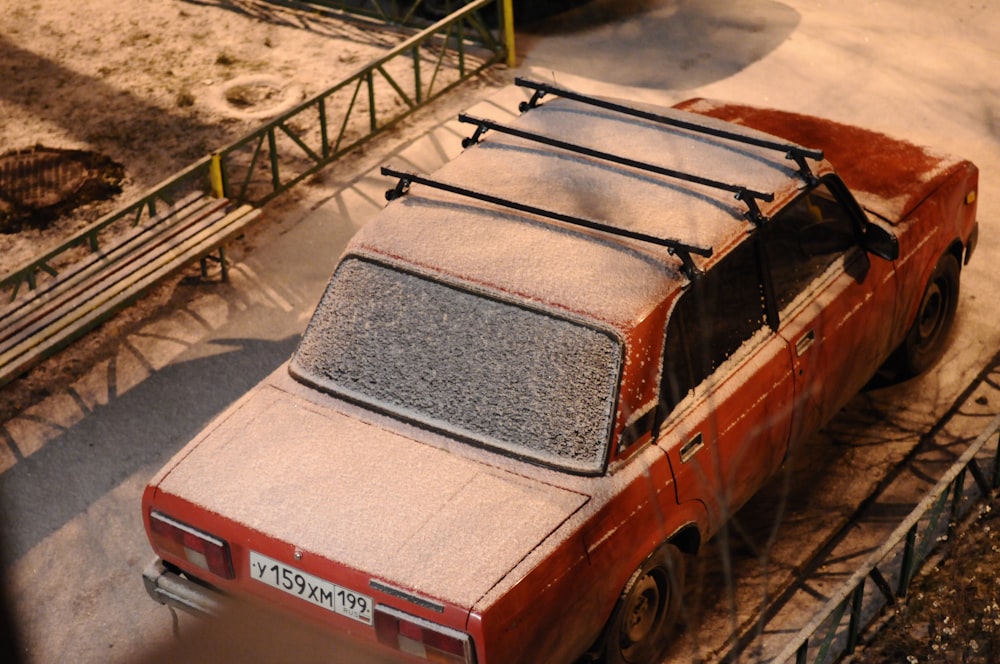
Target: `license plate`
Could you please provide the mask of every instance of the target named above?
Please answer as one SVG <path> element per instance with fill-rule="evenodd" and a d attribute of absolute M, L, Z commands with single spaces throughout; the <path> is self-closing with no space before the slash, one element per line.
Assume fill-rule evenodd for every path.
<path fill-rule="evenodd" d="M 250 551 L 250 571 L 253 579 L 336 613 L 353 619 L 368 625 L 372 625 L 372 613 L 374 605 L 372 598 L 319 578 L 275 560 L 254 551 Z"/>

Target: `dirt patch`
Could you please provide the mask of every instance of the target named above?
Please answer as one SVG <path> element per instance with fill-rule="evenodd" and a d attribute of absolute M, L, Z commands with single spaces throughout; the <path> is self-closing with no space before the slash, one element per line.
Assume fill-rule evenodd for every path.
<path fill-rule="evenodd" d="M 84 150 L 67 150 L 37 146 L 28 150 L 10 152 L 0 156 L 0 233 L 16 233 L 28 228 L 43 230 L 56 219 L 84 204 L 109 199 L 122 192 L 121 185 L 124 178 L 124 166 L 104 155 Z"/>

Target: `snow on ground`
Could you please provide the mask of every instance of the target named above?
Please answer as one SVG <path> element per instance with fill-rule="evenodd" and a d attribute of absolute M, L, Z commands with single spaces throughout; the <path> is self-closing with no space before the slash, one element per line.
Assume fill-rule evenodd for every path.
<path fill-rule="evenodd" d="M 136 660 L 151 644 L 170 641 L 170 616 L 145 597 L 137 576 L 150 555 L 138 519 L 138 496 L 148 476 L 205 421 L 285 357 L 323 287 L 343 237 L 381 206 L 386 181 L 368 171 L 391 151 L 383 147 L 329 169 L 308 207 L 294 208 L 234 271 L 234 284 L 180 297 L 180 306 L 123 333 L 115 349 L 68 389 L 60 387 L 18 422 L 3 424 L 8 447 L 25 444 L 18 452 L 0 451 L 4 490 L 16 487 L 34 500 L 8 520 L 18 528 L 19 552 L 10 569 L 9 586 L 24 630 L 29 662 Z M 877 129 L 967 157 L 981 167 L 980 219 L 984 229 L 978 254 L 965 270 L 956 337 L 944 361 L 926 377 L 897 389 L 893 402 L 915 421 L 933 419 L 1000 348 L 1000 327 L 996 323 L 1000 252 L 1000 130 L 1000 81 L 993 70 L 1000 57 L 1000 6 L 985 0 L 955 2 L 842 0 L 593 0 L 587 6 L 517 36 L 521 65 L 517 72 L 596 93 L 666 104 L 699 95 L 816 114 Z M 213 32 L 215 21 L 188 18 L 222 6 L 247 8 L 251 2 L 156 0 L 111 4 L 98 0 L 7 0 L 0 21 L 0 61 L 5 82 L 15 55 L 35 74 L 25 86 L 0 86 L 0 134 L 15 117 L 30 123 L 32 137 L 89 125 L 74 140 L 121 130 L 141 140 L 152 116 L 198 130 L 198 122 L 184 116 L 228 70 L 224 48 L 270 72 L 281 67 L 258 62 L 274 50 L 295 58 L 300 38 L 275 42 L 240 25 Z M 177 105 L 181 89 L 121 77 L 163 30 L 182 27 L 166 44 L 183 40 L 193 63 L 184 79 L 196 92 L 193 106 Z M 445 132 L 424 142 L 416 153 L 393 152 L 393 159 L 429 168 L 454 151 L 460 132 Z M 356 42 L 348 35 L 344 51 L 322 48 L 312 61 L 324 77 Z M 102 49 L 120 60 L 114 69 L 80 71 L 89 53 Z M 393 141 L 418 137 L 447 118 L 425 116 Z M 94 129 L 92 115 L 125 99 L 108 127 Z M 44 80 L 64 81 L 49 97 L 32 91 Z M 204 134 L 212 137 L 230 125 L 221 119 Z M 135 6 L 139 16 L 113 18 Z M 50 484 L 61 489 L 50 495 L 40 493 Z M 149 159 L 160 156 L 156 147 L 147 147 Z"/>

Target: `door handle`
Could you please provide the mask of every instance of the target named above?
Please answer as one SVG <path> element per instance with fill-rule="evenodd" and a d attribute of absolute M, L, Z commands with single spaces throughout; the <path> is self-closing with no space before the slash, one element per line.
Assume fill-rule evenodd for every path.
<path fill-rule="evenodd" d="M 701 433 L 699 432 L 680 448 L 680 459 L 682 463 L 685 463 L 704 446 L 703 437 Z"/>
<path fill-rule="evenodd" d="M 796 341 L 795 346 L 796 355 L 800 357 L 812 346 L 815 340 L 815 331 L 811 329 L 803 335 Z"/>

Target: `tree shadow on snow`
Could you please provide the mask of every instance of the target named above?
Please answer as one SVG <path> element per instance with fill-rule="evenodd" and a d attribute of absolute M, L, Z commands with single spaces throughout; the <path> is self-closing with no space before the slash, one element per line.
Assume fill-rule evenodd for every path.
<path fill-rule="evenodd" d="M 626 86 L 678 89 L 691 89 L 730 77 L 764 57 L 786 40 L 800 22 L 801 14 L 785 4 L 772 0 L 593 0 L 577 8 L 530 26 L 530 32 L 548 37 L 537 45 L 530 35 L 518 45 L 526 43 L 531 65 L 540 68 L 551 67 L 558 71 Z M 573 40 L 573 49 L 562 48 L 563 38 Z"/>

